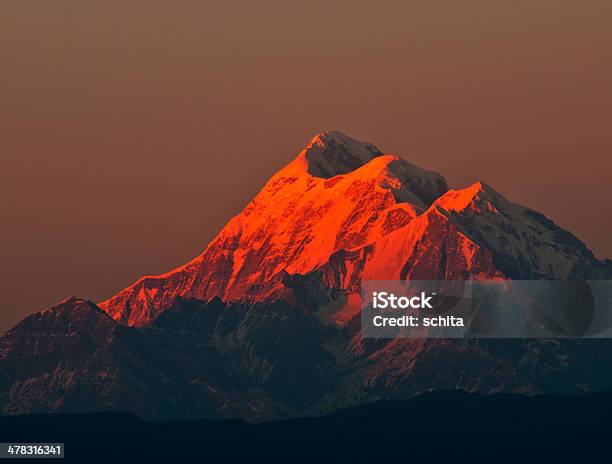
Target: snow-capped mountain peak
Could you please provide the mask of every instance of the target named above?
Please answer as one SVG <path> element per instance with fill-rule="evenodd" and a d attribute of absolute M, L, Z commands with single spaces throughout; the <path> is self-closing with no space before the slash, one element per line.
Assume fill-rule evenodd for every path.
<path fill-rule="evenodd" d="M 324 178 L 329 178 L 350 172 L 365 164 L 374 158 L 384 153 L 371 143 L 358 141 L 338 131 L 332 130 L 330 131 L 322 132 L 314 136 L 298 156 L 294 163 L 306 166 L 307 172 L 312 176 Z"/>

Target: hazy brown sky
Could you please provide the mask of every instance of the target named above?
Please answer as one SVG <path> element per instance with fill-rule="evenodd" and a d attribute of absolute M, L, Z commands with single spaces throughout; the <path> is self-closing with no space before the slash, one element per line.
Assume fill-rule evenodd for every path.
<path fill-rule="evenodd" d="M 239 211 L 271 174 L 291 159 L 315 132 L 334 128 L 419 164 L 442 172 L 453 186 L 461 187 L 481 178 L 513 200 L 538 209 L 580 237 L 600 257 L 612 257 L 612 187 L 610 181 L 612 162 L 612 2 L 508 1 L 276 1 L 52 1 L 5 0 L 0 7 L 0 249 L 0 332 L 27 313 L 76 294 L 96 301 L 108 297 L 142 275 L 163 272 L 199 254 L 228 218 Z"/>

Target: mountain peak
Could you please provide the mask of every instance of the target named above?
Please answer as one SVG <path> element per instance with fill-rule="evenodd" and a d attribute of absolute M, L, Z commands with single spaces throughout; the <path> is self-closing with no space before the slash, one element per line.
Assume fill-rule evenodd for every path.
<path fill-rule="evenodd" d="M 374 158 L 384 153 L 371 143 L 357 140 L 339 131 L 331 130 L 319 133 L 312 138 L 298 157 L 297 161 L 306 164 L 307 172 L 314 177 L 329 178 L 342 174 L 348 173 L 362 166 Z"/>
<path fill-rule="evenodd" d="M 61 301 L 55 305 L 45 310 L 46 311 L 64 311 L 83 310 L 99 312 L 103 314 L 107 314 L 99 308 L 96 304 L 90 301 L 80 297 L 76 296 L 70 296 Z"/>
<path fill-rule="evenodd" d="M 18 334 L 16 333 L 27 334 L 42 330 L 68 330 L 69 327 L 76 328 L 86 325 L 90 326 L 101 323 L 112 326 L 114 323 L 108 314 L 91 301 L 75 296 L 67 298 L 55 305 L 40 311 L 32 313 L 7 332 L 7 333 Z"/>
<path fill-rule="evenodd" d="M 314 144 L 326 145 L 332 143 L 352 143 L 350 142 L 364 143 L 340 131 L 331 129 L 333 130 L 329 130 L 318 132 L 316 135 L 312 137 L 307 146 L 308 147 Z"/>
<path fill-rule="evenodd" d="M 500 208 L 505 209 L 509 207 L 510 202 L 486 183 L 481 181 L 478 181 L 463 189 L 455 190 L 453 189 L 449 190 L 435 201 L 435 206 L 443 209 L 447 211 L 460 212 L 468 208 L 478 210 L 484 209 L 493 212 Z"/>

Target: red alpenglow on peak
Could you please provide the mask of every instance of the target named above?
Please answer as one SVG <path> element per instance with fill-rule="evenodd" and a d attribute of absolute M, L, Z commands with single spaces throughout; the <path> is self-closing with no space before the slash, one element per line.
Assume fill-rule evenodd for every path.
<path fill-rule="evenodd" d="M 359 312 L 359 286 L 362 279 L 452 279 L 569 277 L 579 264 L 595 258 L 570 232 L 562 231 L 566 240 L 559 244 L 559 228 L 541 214 L 510 202 L 485 184 L 479 182 L 463 190 L 449 190 L 443 176 L 414 165 L 396 156 L 385 154 L 372 144 L 360 142 L 336 130 L 317 134 L 295 159 L 273 176 L 245 209 L 228 223 L 202 254 L 189 263 L 163 275 L 143 278 L 99 305 L 114 318 L 126 325 L 144 325 L 168 308 L 177 296 L 207 300 L 217 297 L 227 303 L 262 303 L 281 299 L 309 310 L 319 310 L 318 315 L 329 323 L 343 324 Z M 325 297 L 318 302 L 301 300 L 299 288 L 316 286 Z"/>

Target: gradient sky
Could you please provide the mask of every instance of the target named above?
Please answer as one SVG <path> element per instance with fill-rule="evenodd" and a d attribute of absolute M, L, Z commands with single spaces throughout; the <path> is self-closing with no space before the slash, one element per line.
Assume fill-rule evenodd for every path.
<path fill-rule="evenodd" d="M 6 0 L 0 15 L 0 250 L 0 332 L 27 314 L 74 294 L 97 301 L 110 296 L 142 275 L 164 272 L 199 254 L 228 218 L 240 211 L 270 175 L 295 156 L 315 132 L 335 128 L 446 176 L 452 186 L 461 187 L 482 179 L 511 199 L 537 209 L 582 238 L 598 257 L 612 257 L 612 208 L 610 174 L 612 170 L 612 2 L 450 0 L 421 2 L 347 1 L 107 1 L 102 2 Z"/>

